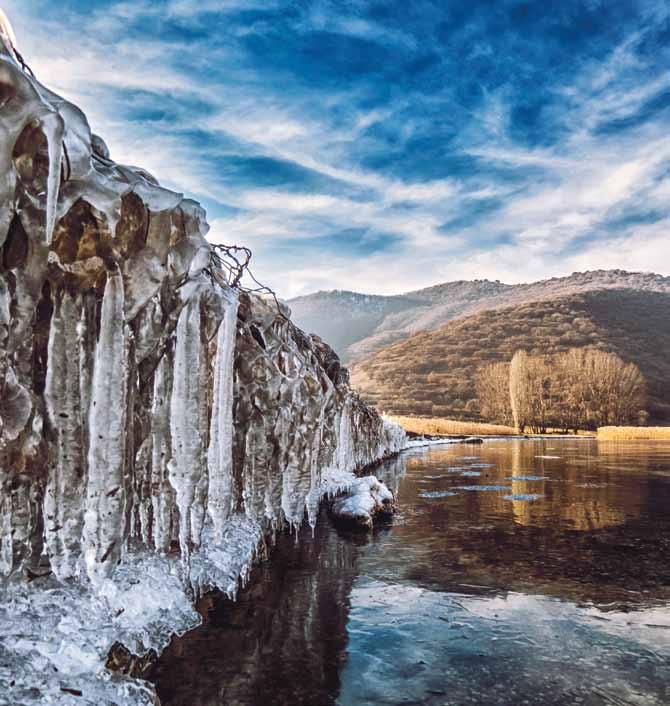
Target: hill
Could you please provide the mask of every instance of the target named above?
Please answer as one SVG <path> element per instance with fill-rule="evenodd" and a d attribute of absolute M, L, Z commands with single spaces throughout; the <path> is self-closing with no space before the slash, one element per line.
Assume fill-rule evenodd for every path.
<path fill-rule="evenodd" d="M 615 353 L 625 360 L 636 363 L 647 380 L 650 396 L 649 410 L 655 419 L 670 419 L 670 312 L 670 293 L 624 289 L 601 289 L 487 311 L 454 320 L 435 331 L 422 332 L 377 352 L 351 367 L 352 384 L 381 410 L 396 414 L 415 414 L 476 420 L 480 418 L 474 383 L 478 368 L 489 363 L 509 361 L 516 350 L 523 349 L 534 354 L 553 354 L 573 348 L 592 347 Z"/>
<path fill-rule="evenodd" d="M 632 273 L 619 270 L 597 270 L 525 284 L 511 285 L 489 280 L 459 281 L 446 283 L 396 296 L 367 295 L 344 291 L 319 292 L 290 300 L 293 318 L 301 328 L 316 333 L 329 341 L 345 362 L 360 360 L 389 345 L 419 332 L 436 330 L 450 321 L 484 311 L 604 289 L 626 289 L 643 292 L 670 292 L 670 278 L 650 273 Z"/>

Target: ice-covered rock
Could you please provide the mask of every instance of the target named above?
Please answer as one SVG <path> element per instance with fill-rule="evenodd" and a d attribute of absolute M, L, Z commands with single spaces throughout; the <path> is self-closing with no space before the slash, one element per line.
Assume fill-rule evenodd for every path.
<path fill-rule="evenodd" d="M 285 525 L 315 522 L 320 499 L 358 483 L 352 472 L 403 448 L 403 431 L 368 408 L 350 389 L 346 372 L 327 343 L 294 327 L 287 307 L 268 297 L 242 291 L 228 277 L 205 237 L 209 228 L 201 205 L 163 187 L 144 170 L 114 163 L 103 140 L 93 134 L 82 111 L 42 86 L 24 64 L 7 20 L 0 14 L 0 703 L 151 703 L 151 689 L 105 671 L 105 654 L 116 640 L 136 652 L 164 648 L 172 631 L 188 629 L 198 621 L 191 600 L 210 587 L 234 594 L 268 535 Z"/>
<path fill-rule="evenodd" d="M 346 492 L 337 497 L 332 503 L 331 512 L 335 521 L 346 526 L 365 529 L 371 528 L 375 519 L 392 516 L 395 510 L 393 494 L 384 483 L 380 481 L 374 476 L 365 476 L 354 481 Z"/>

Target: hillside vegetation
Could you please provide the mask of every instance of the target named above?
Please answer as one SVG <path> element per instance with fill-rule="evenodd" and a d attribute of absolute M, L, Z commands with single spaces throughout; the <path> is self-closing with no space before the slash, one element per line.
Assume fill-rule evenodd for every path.
<path fill-rule="evenodd" d="M 509 362 L 517 350 L 524 350 L 533 355 L 553 355 L 574 348 L 593 348 L 617 354 L 623 361 L 636 363 L 645 378 L 648 394 L 647 409 L 653 419 L 670 419 L 670 303 L 670 294 L 661 292 L 605 289 L 487 311 L 453 321 L 438 330 L 420 333 L 384 349 L 351 367 L 352 382 L 365 398 L 387 413 L 489 421 L 482 418 L 475 382 L 480 369 L 491 363 Z"/>
<path fill-rule="evenodd" d="M 484 280 L 450 282 L 396 296 L 375 296 L 343 291 L 320 292 L 290 300 L 293 318 L 303 330 L 318 334 L 332 345 L 345 362 L 360 360 L 385 347 L 419 332 L 436 330 L 453 320 L 485 311 L 605 289 L 627 289 L 643 292 L 670 292 L 670 278 L 650 273 L 631 273 L 619 270 L 598 270 L 526 284 L 512 285 Z"/>

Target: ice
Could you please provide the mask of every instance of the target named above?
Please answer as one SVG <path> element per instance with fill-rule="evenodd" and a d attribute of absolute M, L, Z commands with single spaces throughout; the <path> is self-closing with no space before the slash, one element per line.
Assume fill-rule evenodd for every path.
<path fill-rule="evenodd" d="M 418 493 L 418 496 L 424 498 L 440 498 L 457 496 L 459 494 L 449 491 L 426 491 Z"/>
<path fill-rule="evenodd" d="M 126 509 L 125 460 L 127 433 L 126 400 L 128 368 L 128 338 L 125 330 L 123 284 L 121 275 L 119 271 L 109 274 L 103 295 L 99 339 L 96 346 L 89 417 L 90 436 L 88 454 L 88 467 L 83 534 L 83 542 L 87 574 L 94 581 L 110 573 L 114 565 L 121 560 L 125 542 L 125 513 Z"/>
<path fill-rule="evenodd" d="M 0 7 L 0 37 L 7 48 L 11 51 L 13 56 L 15 56 L 15 48 L 17 45 L 16 37 L 11 24 L 5 12 Z"/>
<path fill-rule="evenodd" d="M 206 378 L 205 355 L 201 321 L 200 298 L 196 297 L 188 302 L 181 311 L 176 331 L 173 382 L 170 406 L 170 431 L 172 443 L 172 456 L 168 465 L 170 482 L 176 493 L 177 506 L 179 510 L 179 542 L 183 560 L 188 563 L 191 548 L 199 546 L 204 520 L 206 493 L 208 481 L 206 459 L 206 439 L 207 419 L 206 400 L 208 389 Z"/>
<path fill-rule="evenodd" d="M 525 475 L 521 475 L 517 476 L 510 476 L 505 479 L 511 481 L 538 481 L 549 480 L 549 476 Z"/>
<path fill-rule="evenodd" d="M 102 138 L 93 134 L 83 112 L 42 85 L 22 65 L 9 24 L 0 13 L 0 432 L 0 704 L 153 704 L 153 690 L 145 683 L 108 672 L 104 664 L 115 641 L 137 655 L 163 650 L 173 632 L 184 632 L 200 622 L 192 601 L 209 588 L 234 596 L 273 532 L 316 518 L 320 500 L 362 485 L 353 473 L 400 451 L 407 444 L 403 430 L 363 403 L 349 387 L 348 374 L 328 344 L 295 328 L 287 306 L 270 297 L 230 288 L 205 237 L 209 228 L 202 206 L 160 186 L 157 180 L 141 168 L 115 164 Z M 389 501 L 381 485 L 367 494 L 385 507 Z"/>
<path fill-rule="evenodd" d="M 510 486 L 500 485 L 466 485 L 457 487 L 458 490 L 489 492 L 508 491 L 511 490 Z"/>
<path fill-rule="evenodd" d="M 238 300 L 230 291 L 225 298 L 224 318 L 218 329 L 214 367 L 213 395 L 208 454 L 208 473 L 209 481 L 207 510 L 213 522 L 214 536 L 218 539 L 222 536 L 224 524 L 232 511 L 233 483 L 233 460 L 232 455 L 233 433 L 233 368 L 237 322 Z"/>
<path fill-rule="evenodd" d="M 394 509 L 394 496 L 384 483 L 380 482 L 374 475 L 356 479 L 345 493 L 335 499 L 331 509 L 334 519 L 341 523 L 363 528 L 371 528 L 376 517 L 393 515 Z"/>
<path fill-rule="evenodd" d="M 403 449 L 419 448 L 427 446 L 451 444 L 457 444 L 462 443 L 462 439 L 439 439 L 437 438 L 433 439 L 418 437 L 420 438 L 406 439 Z"/>

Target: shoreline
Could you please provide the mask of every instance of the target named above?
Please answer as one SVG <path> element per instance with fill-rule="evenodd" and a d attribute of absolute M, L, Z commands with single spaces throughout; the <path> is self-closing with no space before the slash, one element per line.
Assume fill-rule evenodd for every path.
<path fill-rule="evenodd" d="M 165 650 L 174 635 L 179 637 L 200 626 L 203 619 L 196 606 L 209 593 L 216 592 L 234 601 L 239 590 L 247 585 L 253 568 L 266 557 L 276 531 L 293 532 L 297 529 L 286 522 L 281 529 L 263 528 L 254 520 L 238 514 L 227 522 L 221 543 L 214 543 L 210 527 L 206 528 L 202 547 L 191 555 L 190 575 L 185 575 L 179 554 L 160 555 L 144 550 L 131 550 L 109 578 L 98 587 L 73 581 L 59 582 L 52 573 L 29 581 L 14 575 L 0 590 L 0 656 L 0 706 L 8 706 L 13 703 L 36 704 L 49 700 L 62 706 L 157 706 L 154 686 L 137 673 Z M 318 499 L 320 509 L 337 496 L 347 492 L 361 475 L 398 455 L 398 450 L 352 472 L 332 469 L 324 472 Z M 2 692 L 12 695 L 15 701 L 5 701 Z"/>

